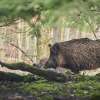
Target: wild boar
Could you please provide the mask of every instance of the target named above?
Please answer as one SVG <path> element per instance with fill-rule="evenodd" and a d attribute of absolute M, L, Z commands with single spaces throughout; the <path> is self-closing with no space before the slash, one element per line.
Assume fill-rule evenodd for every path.
<path fill-rule="evenodd" d="M 47 62 L 46 62 L 45 66 L 48 68 L 52 68 L 63 67 L 71 70 L 72 72 L 77 73 L 82 70 L 88 70 L 95 69 L 99 67 L 100 67 L 100 41 L 88 39 L 89 38 L 82 38 L 78 39 L 75 39 L 68 41 L 57 43 L 56 43 L 52 46 L 49 45 L 50 49 L 50 55 Z"/>

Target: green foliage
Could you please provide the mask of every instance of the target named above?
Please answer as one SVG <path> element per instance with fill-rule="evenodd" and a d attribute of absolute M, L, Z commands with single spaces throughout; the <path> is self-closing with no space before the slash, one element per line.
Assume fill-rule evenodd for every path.
<path fill-rule="evenodd" d="M 62 84 L 64 83 L 49 82 L 41 80 L 34 83 L 24 85 L 22 88 L 24 88 L 24 93 L 25 91 L 28 92 L 32 93 L 32 94 L 37 96 L 41 95 L 43 96 L 51 94 L 54 96 L 55 95 L 60 95 L 65 96 L 69 95 L 84 96 L 90 96 L 90 97 L 95 95 L 99 95 L 100 91 L 100 84 L 99 75 L 97 76 L 77 76 L 79 80 L 74 81 L 66 83 Z M 41 94 L 44 93 L 44 95 Z"/>
<path fill-rule="evenodd" d="M 8 82 L 5 86 L 5 84 L 0 84 L 0 90 L 5 91 L 5 93 L 8 91 L 12 93 L 14 92 L 18 92 L 22 94 L 30 94 L 36 97 L 38 97 L 38 100 L 53 100 L 53 97 L 56 96 L 73 96 L 71 95 L 83 97 L 87 96 L 92 98 L 92 100 L 98 100 L 99 97 L 100 99 L 100 75 L 96 75 L 98 76 L 77 76 L 77 80 L 64 83 L 49 82 L 45 80 L 40 80 L 30 83 L 15 83 L 9 84 Z"/>
<path fill-rule="evenodd" d="M 2 22 L 4 24 L 10 24 L 14 21 L 20 18 L 23 19 L 29 23 L 30 23 L 30 21 L 33 17 L 38 16 L 38 18 L 37 22 L 40 22 L 41 24 L 38 28 L 36 27 L 32 30 L 34 34 L 38 33 L 40 32 L 35 32 L 39 30 L 41 25 L 46 27 L 48 26 L 52 26 L 52 27 L 56 25 L 57 26 L 66 26 L 78 28 L 78 29 L 83 30 L 83 26 L 85 30 L 89 30 L 94 29 L 92 30 L 93 32 L 100 23 L 100 0 L 26 0 L 9 0 L 11 1 L 5 0 L 0 0 L 0 22 Z M 36 22 L 35 24 L 37 26 L 38 26 Z M 34 27 L 34 25 L 31 26 Z M 91 26 L 89 25 L 92 24 Z"/>
<path fill-rule="evenodd" d="M 88 96 L 94 95 L 94 93 L 97 94 L 99 94 L 100 90 L 100 87 L 99 82 L 91 81 L 85 82 L 87 81 L 83 82 L 79 82 L 74 84 L 75 83 L 72 83 L 66 86 L 68 87 L 65 88 L 72 88 L 73 92 L 74 90 L 74 95 L 85 96 L 87 95 Z"/>

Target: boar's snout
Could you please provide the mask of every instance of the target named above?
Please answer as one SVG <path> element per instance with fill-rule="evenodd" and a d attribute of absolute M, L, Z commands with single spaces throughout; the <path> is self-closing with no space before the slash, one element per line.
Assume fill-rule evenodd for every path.
<path fill-rule="evenodd" d="M 48 60 L 45 65 L 46 68 L 56 68 L 56 65 L 54 61 L 50 60 Z"/>

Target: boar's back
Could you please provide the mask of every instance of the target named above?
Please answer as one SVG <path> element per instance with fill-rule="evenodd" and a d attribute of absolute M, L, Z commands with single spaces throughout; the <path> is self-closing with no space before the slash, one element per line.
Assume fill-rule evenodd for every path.
<path fill-rule="evenodd" d="M 59 46 L 59 54 L 63 56 L 65 65 L 65 68 L 71 69 L 73 72 L 77 72 L 81 70 L 92 69 L 96 69 L 94 68 L 100 67 L 100 41 L 95 40 L 91 40 L 87 38 L 82 38 L 80 39 L 75 39 L 68 41 L 57 43 L 56 44 L 57 45 Z M 54 47 L 56 51 L 56 48 L 54 43 L 51 49 L 51 51 Z M 59 67 L 62 67 L 62 65 L 60 64 L 61 66 Z M 59 63 L 59 62 L 60 61 L 56 62 Z"/>

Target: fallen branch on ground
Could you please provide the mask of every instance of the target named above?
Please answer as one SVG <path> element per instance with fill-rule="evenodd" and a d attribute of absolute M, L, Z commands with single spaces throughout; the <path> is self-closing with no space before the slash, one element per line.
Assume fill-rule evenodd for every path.
<path fill-rule="evenodd" d="M 70 80 L 70 78 L 69 78 L 65 75 L 61 73 L 59 73 L 49 70 L 45 70 L 39 69 L 31 65 L 24 63 L 10 63 L 12 64 L 5 63 L 0 61 L 0 65 L 3 67 L 4 66 L 10 69 L 17 70 L 26 71 L 36 75 L 38 75 L 45 78 L 46 79 L 50 81 L 54 81 L 63 82 Z"/>
<path fill-rule="evenodd" d="M 0 80 L 1 82 L 4 81 L 19 82 L 33 82 L 35 79 L 33 75 L 26 75 L 22 76 L 17 74 L 8 72 L 4 72 L 0 71 Z"/>

